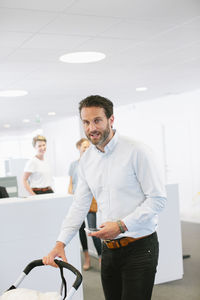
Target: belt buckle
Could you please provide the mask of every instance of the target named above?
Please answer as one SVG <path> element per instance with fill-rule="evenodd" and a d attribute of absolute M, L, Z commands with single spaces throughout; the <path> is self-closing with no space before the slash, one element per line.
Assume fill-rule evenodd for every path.
<path fill-rule="evenodd" d="M 105 240 L 105 242 L 106 246 L 110 249 L 114 249 L 119 248 L 121 247 L 119 242 L 114 240 Z"/>
<path fill-rule="evenodd" d="M 105 240 L 106 246 L 110 249 L 116 248 L 114 246 L 114 241 L 112 240 Z"/>
<path fill-rule="evenodd" d="M 108 243 L 112 240 L 106 240 L 102 241 L 104 242 L 107 248 L 108 248 Z"/>
<path fill-rule="evenodd" d="M 129 243 L 129 242 L 126 238 L 122 239 L 124 238 L 120 239 L 120 245 L 123 247 L 127 246 Z"/>

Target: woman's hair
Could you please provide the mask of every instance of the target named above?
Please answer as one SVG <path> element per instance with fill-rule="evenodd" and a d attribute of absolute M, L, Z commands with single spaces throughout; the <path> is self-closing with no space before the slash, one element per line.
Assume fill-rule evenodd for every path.
<path fill-rule="evenodd" d="M 76 144 L 77 149 L 78 148 L 81 147 L 82 143 L 86 141 L 89 142 L 88 139 L 84 138 L 81 138 Z"/>
<path fill-rule="evenodd" d="M 33 148 L 34 147 L 35 147 L 37 141 L 44 141 L 46 144 L 47 141 L 45 137 L 40 135 L 38 135 L 34 137 L 32 141 Z"/>
<path fill-rule="evenodd" d="M 108 99 L 104 97 L 97 95 L 91 95 L 84 99 L 79 103 L 79 110 L 80 114 L 83 107 L 99 107 L 104 109 L 105 114 L 108 120 L 113 114 L 113 103 Z"/>

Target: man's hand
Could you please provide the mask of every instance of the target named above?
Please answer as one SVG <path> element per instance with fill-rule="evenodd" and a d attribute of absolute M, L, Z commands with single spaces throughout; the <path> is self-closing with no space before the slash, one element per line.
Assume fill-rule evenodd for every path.
<path fill-rule="evenodd" d="M 47 256 L 43 257 L 43 263 L 46 265 L 50 265 L 54 267 L 59 267 L 55 264 L 54 259 L 57 257 L 61 258 L 63 261 L 67 262 L 67 258 L 66 258 L 64 249 L 65 245 L 64 243 L 60 242 L 56 242 L 56 244 L 54 248 L 52 250 Z"/>
<path fill-rule="evenodd" d="M 121 232 L 117 223 L 118 222 L 105 222 L 100 226 L 101 230 L 99 231 L 91 232 L 93 233 L 87 235 L 91 236 L 95 236 L 101 239 L 113 239 L 121 233 Z"/>

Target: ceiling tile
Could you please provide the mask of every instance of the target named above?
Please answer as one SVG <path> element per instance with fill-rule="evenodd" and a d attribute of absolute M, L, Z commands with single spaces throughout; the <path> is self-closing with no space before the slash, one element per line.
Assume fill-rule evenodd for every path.
<path fill-rule="evenodd" d="M 71 36 L 55 34 L 37 34 L 26 43 L 24 44 L 22 48 L 42 49 L 63 49 L 63 51 L 71 51 L 78 46 L 84 42 L 88 40 L 88 38 L 87 37 L 75 36 Z"/>
<path fill-rule="evenodd" d="M 104 53 L 107 55 L 115 55 L 115 54 L 135 46 L 137 45 L 137 42 L 133 40 L 127 39 L 119 39 L 99 37 L 97 38 L 92 38 L 79 47 L 78 48 L 79 51 L 99 51 Z"/>
<path fill-rule="evenodd" d="M 170 0 L 166 1 L 154 0 L 149 1 L 143 0 L 100 0 L 102 1 L 94 0 L 80 0 L 75 2 L 73 6 L 66 10 L 68 12 L 78 14 L 87 14 L 99 16 L 103 16 L 123 18 L 133 19 L 135 21 L 147 21 L 166 22 L 170 22 L 176 24 L 183 20 L 183 21 L 187 18 L 191 18 L 199 15 L 200 7 L 200 2 L 197 0 Z"/>
<path fill-rule="evenodd" d="M 31 11 L 25 10 L 11 9 L 7 9 L 1 8 L 0 11 L 0 31 L 6 32 L 11 31 L 18 32 L 16 31 L 24 32 L 28 32 L 33 33 L 39 31 L 43 26 L 47 24 L 58 15 L 48 12 Z"/>
<path fill-rule="evenodd" d="M 171 30 L 165 32 L 157 38 L 160 44 L 166 45 L 166 48 L 170 50 L 171 49 L 172 50 L 178 48 L 183 47 L 190 44 L 195 42 L 200 41 L 200 28 L 196 27 L 192 27 L 189 23 L 188 25 L 184 24 L 185 25 L 178 26 L 174 28 Z"/>
<path fill-rule="evenodd" d="M 4 47 L 0 48 L 0 63 L 1 65 L 1 61 L 5 61 L 5 58 L 10 55 L 13 51 L 15 49 L 11 48 L 4 48 L 6 47 L 2 48 Z"/>
<path fill-rule="evenodd" d="M 28 1 L 26 0 L 0 0 L 0 7 L 7 8 L 30 9 L 28 10 L 42 10 L 49 11 L 58 12 L 62 11 L 73 4 L 76 1 L 74 0 L 41 0 Z"/>
<path fill-rule="evenodd" d="M 44 64 L 48 62 L 58 62 L 58 58 L 63 54 L 63 50 L 51 49 L 31 48 L 33 49 L 20 48 L 16 50 L 11 54 L 9 56 L 7 59 L 7 61 L 12 62 L 24 62 L 29 63 L 34 62 L 35 64 L 37 61 L 40 65 Z M 1 49 L 0 52 L 1 54 Z"/>
<path fill-rule="evenodd" d="M 47 33 L 77 35 L 95 36 L 106 30 L 111 26 L 116 24 L 116 20 L 111 18 L 97 17 L 92 16 L 70 15 L 66 14 L 62 15 L 53 22 L 47 26 L 42 30 L 40 31 L 43 33 Z"/>
<path fill-rule="evenodd" d="M 117 24 L 101 34 L 101 36 L 105 37 L 127 39 L 133 39 L 136 41 L 140 42 L 146 40 L 151 39 L 157 36 L 170 29 L 171 25 L 167 23 L 162 22 L 158 22 L 140 21 L 135 22 L 133 21 L 128 20 L 124 21 L 121 21 L 123 22 Z"/>
<path fill-rule="evenodd" d="M 18 47 L 26 40 L 30 37 L 30 35 L 29 33 L 13 32 L 1 32 L 0 30 L 0 34 L 1 48 L 8 47 Z"/>

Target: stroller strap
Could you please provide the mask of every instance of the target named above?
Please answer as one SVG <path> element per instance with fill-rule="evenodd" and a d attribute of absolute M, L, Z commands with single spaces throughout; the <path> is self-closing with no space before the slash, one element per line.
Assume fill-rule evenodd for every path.
<path fill-rule="evenodd" d="M 60 273 L 62 281 L 61 296 L 62 294 L 62 290 L 64 286 L 64 296 L 63 300 L 66 299 L 67 293 L 67 285 L 63 272 L 63 267 L 59 265 Z"/>

